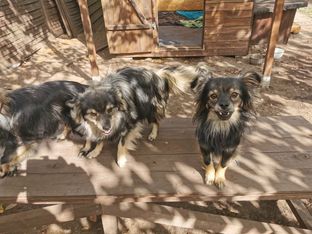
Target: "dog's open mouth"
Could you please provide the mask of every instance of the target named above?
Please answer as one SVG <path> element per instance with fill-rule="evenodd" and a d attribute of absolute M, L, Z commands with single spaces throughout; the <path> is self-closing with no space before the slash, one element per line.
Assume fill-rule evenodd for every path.
<path fill-rule="evenodd" d="M 223 120 L 227 120 L 230 119 L 230 118 L 232 114 L 232 112 L 224 111 L 216 111 L 217 115 L 218 115 L 219 119 Z"/>
<path fill-rule="evenodd" d="M 107 130 L 102 129 L 104 130 L 101 131 L 105 134 L 103 135 L 110 135 L 112 131 L 112 128 L 111 128 Z"/>

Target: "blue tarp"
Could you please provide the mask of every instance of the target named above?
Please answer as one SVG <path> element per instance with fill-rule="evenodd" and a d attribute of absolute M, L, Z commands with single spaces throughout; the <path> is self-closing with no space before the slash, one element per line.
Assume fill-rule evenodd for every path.
<path fill-rule="evenodd" d="M 176 11 L 176 13 L 185 17 L 188 19 L 193 20 L 197 19 L 202 16 L 203 16 L 203 11 Z"/>

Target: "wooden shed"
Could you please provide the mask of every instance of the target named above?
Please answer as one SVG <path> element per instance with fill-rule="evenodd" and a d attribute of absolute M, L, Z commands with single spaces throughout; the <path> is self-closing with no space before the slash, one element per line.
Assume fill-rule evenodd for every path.
<path fill-rule="evenodd" d="M 159 25 L 158 14 L 159 10 L 167 10 L 172 11 L 185 9 L 188 1 L 142 0 L 117 0 L 113 1 L 107 0 L 102 0 L 102 4 L 109 48 L 111 54 L 146 57 L 179 56 L 201 56 L 224 55 L 244 55 L 248 53 L 249 41 L 252 29 L 252 24 L 253 8 L 254 4 L 252 0 L 224 0 L 220 1 L 202 0 L 194 0 L 195 4 L 190 4 L 188 9 L 193 10 L 203 10 L 203 28 L 189 28 L 181 26 L 163 26 Z"/>
<path fill-rule="evenodd" d="M 147 0 L 117 0 L 113 1 L 107 0 L 102 0 L 102 4 L 108 43 L 109 47 L 109 52 L 114 55 L 125 56 L 138 57 L 195 56 L 232 55 L 247 55 L 250 44 L 256 44 L 260 42 L 267 42 L 272 24 L 274 4 L 273 0 L 266 1 L 262 0 Z M 178 10 L 201 10 L 204 12 L 203 17 L 202 28 L 188 28 L 181 25 L 162 25 L 159 12 L 173 12 Z M 307 0 L 286 0 L 285 2 L 281 25 L 279 38 L 281 42 L 287 43 L 290 33 L 291 28 L 297 8 L 307 6 Z"/>

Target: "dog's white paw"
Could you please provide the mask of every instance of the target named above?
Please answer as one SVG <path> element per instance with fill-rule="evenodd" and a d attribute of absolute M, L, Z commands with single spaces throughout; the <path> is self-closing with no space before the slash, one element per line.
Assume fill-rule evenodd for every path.
<path fill-rule="evenodd" d="M 216 186 L 220 189 L 223 189 L 225 186 L 225 181 L 226 181 L 225 177 L 216 177 L 214 182 Z"/>
<path fill-rule="evenodd" d="M 126 155 L 121 155 L 123 156 L 118 157 L 117 162 L 118 166 L 122 168 L 123 167 L 125 167 L 127 162 L 127 158 Z"/>
<path fill-rule="evenodd" d="M 56 136 L 56 140 L 58 141 L 62 141 L 66 139 L 68 137 L 64 134 L 59 134 L 61 135 Z"/>
<path fill-rule="evenodd" d="M 219 165 L 216 171 L 215 177 L 215 181 L 214 182 L 216 186 L 220 189 L 223 189 L 225 186 L 225 180 L 226 182 L 225 174 L 227 167 L 223 168 Z"/>
<path fill-rule="evenodd" d="M 152 142 L 152 141 L 156 140 L 157 136 L 157 131 L 156 133 L 152 131 L 148 136 L 148 140 Z"/>
<path fill-rule="evenodd" d="M 205 176 L 205 183 L 208 185 L 212 185 L 214 183 L 215 179 L 215 173 L 206 173 Z"/>
<path fill-rule="evenodd" d="M 214 183 L 215 179 L 215 169 L 213 163 L 209 164 L 211 165 L 206 166 L 205 171 L 205 182 L 206 184 L 211 185 Z"/>

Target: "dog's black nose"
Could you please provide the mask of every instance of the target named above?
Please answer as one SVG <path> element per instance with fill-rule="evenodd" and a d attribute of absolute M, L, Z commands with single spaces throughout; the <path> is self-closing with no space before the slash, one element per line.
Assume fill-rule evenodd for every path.
<path fill-rule="evenodd" d="M 227 109 L 229 107 L 229 103 L 219 103 L 220 107 L 223 109 Z"/>

